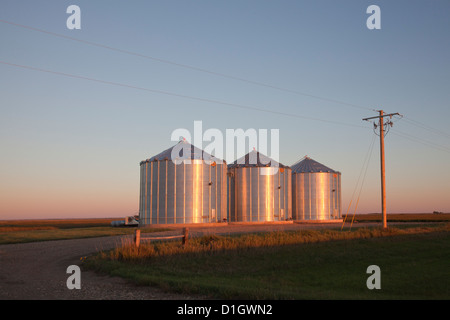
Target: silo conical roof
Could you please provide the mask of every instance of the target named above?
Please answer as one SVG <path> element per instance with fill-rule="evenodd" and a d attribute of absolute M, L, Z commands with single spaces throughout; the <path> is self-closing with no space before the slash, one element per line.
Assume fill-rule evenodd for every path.
<path fill-rule="evenodd" d="M 228 165 L 228 168 L 249 167 L 273 167 L 288 168 L 288 166 L 284 165 L 257 151 L 253 150 L 244 156 L 239 159 Z"/>
<path fill-rule="evenodd" d="M 185 159 L 194 160 L 196 159 L 201 160 L 205 160 L 214 161 L 220 163 L 225 162 L 224 160 L 217 158 L 197 147 L 191 144 L 185 140 L 181 140 L 175 145 L 146 160 L 149 161 L 155 161 L 170 160 Z M 186 155 L 184 154 L 186 151 L 190 153 Z"/>
<path fill-rule="evenodd" d="M 321 172 L 340 173 L 306 156 L 302 159 L 302 160 L 298 162 L 291 166 L 292 172 L 295 173 L 310 173 Z"/>

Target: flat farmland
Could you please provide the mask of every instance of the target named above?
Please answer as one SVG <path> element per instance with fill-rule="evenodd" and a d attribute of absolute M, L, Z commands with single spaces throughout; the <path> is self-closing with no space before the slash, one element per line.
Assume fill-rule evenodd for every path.
<path fill-rule="evenodd" d="M 0 244 L 7 244 L 31 242 L 72 239 L 78 239 L 95 237 L 114 236 L 132 234 L 135 228 L 131 227 L 125 227 L 119 228 L 110 226 L 112 221 L 123 220 L 119 218 L 94 218 L 90 219 L 49 219 L 27 220 L 0 220 Z M 147 232 L 153 232 L 167 229 L 153 229 Z"/>
<path fill-rule="evenodd" d="M 449 214 L 403 214 L 388 216 L 388 231 L 380 228 L 381 215 L 356 215 L 350 230 L 352 215 L 343 223 L 324 224 L 316 223 L 264 224 L 258 225 L 246 224 L 211 226 L 190 226 L 189 249 L 183 249 L 179 240 L 142 243 L 139 251 L 131 244 L 135 228 L 114 228 L 110 226 L 111 221 L 121 219 L 76 219 L 0 221 L 0 248 L 2 283 L 0 298 L 5 299 L 255 299 L 428 299 L 450 299 L 448 273 L 450 249 Z M 69 291 L 65 285 L 67 265 L 76 264 L 82 268 L 83 290 Z M 367 275 L 366 270 L 369 265 L 379 265 L 382 275 L 382 290 L 369 290 L 366 286 Z M 157 228 L 141 228 L 141 234 L 174 235 L 181 233 L 181 228 L 155 229 Z"/>
<path fill-rule="evenodd" d="M 404 213 L 406 214 L 399 213 L 401 214 L 387 214 L 387 219 L 388 223 L 391 222 L 450 222 L 450 213 L 420 213 L 412 214 Z M 356 214 L 353 222 L 381 222 L 382 218 L 381 214 L 372 213 L 370 214 Z M 346 221 L 351 221 L 354 215 L 349 214 Z"/>

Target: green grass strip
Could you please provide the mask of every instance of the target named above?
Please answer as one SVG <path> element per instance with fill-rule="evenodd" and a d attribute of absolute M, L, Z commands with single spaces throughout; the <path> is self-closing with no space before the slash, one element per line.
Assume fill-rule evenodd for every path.
<path fill-rule="evenodd" d="M 137 249 L 126 243 L 114 250 L 102 252 L 85 260 L 83 267 L 132 280 L 141 285 L 152 285 L 176 292 L 198 294 L 221 299 L 449 299 L 449 259 L 450 253 L 449 224 L 437 224 L 433 226 L 382 229 L 376 228 L 363 228 L 350 231 L 330 230 L 316 230 L 251 234 L 236 236 L 208 236 L 190 240 L 188 248 L 183 247 L 179 241 L 148 243 Z M 381 290 L 369 290 L 365 283 L 369 276 L 366 272 L 368 265 L 378 265 L 381 270 Z"/>

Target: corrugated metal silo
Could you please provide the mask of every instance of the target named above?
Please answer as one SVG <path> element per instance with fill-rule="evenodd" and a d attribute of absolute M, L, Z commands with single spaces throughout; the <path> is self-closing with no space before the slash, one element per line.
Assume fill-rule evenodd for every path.
<path fill-rule="evenodd" d="M 281 164 L 254 150 L 228 166 L 228 192 L 229 222 L 256 222 L 279 221 L 288 220 L 292 218 L 291 183 L 291 169 L 287 166 Z M 267 164 L 272 163 L 272 168 Z"/>
<path fill-rule="evenodd" d="M 341 173 L 331 169 L 308 157 L 304 157 L 303 159 L 291 166 L 292 172 L 292 196 L 293 220 L 329 220 L 341 218 Z"/>
<path fill-rule="evenodd" d="M 145 161 L 140 162 L 140 204 L 139 209 L 140 225 L 171 224 L 204 223 L 219 222 L 226 217 L 226 162 L 211 156 L 202 150 L 184 141 L 180 141 L 178 144 Z"/>

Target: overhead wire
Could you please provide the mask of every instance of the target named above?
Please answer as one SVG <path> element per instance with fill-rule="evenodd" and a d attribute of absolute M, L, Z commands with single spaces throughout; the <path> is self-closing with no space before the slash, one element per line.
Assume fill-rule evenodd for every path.
<path fill-rule="evenodd" d="M 155 61 L 162 63 L 171 65 L 196 71 L 243 82 L 254 85 L 291 93 L 308 97 L 334 103 L 360 109 L 375 111 L 375 109 L 334 99 L 319 96 L 307 93 L 268 84 L 261 82 L 250 80 L 244 78 L 209 70 L 186 64 L 180 63 L 143 54 L 110 46 L 91 41 L 84 40 L 53 32 L 17 23 L 2 19 L 0 19 L 0 22 L 34 31 L 85 44 L 121 53 Z"/>
<path fill-rule="evenodd" d="M 373 140 L 370 149 L 369 157 L 368 157 L 364 174 L 361 184 L 357 200 L 355 207 L 354 212 L 352 219 L 351 225 L 350 226 L 350 230 L 351 230 L 354 220 L 361 195 L 361 194 L 366 176 L 368 169 L 374 145 L 375 137 L 374 135 Z"/>
<path fill-rule="evenodd" d="M 116 82 L 104 80 L 83 76 L 62 72 L 45 69 L 3 61 L 0 61 L 1 64 L 19 68 L 48 73 L 77 79 L 86 80 L 99 83 L 110 85 L 123 87 L 155 93 L 178 97 L 193 100 L 217 104 L 239 108 L 274 114 L 285 116 L 300 118 L 308 120 L 318 121 L 328 123 L 347 126 L 366 128 L 365 126 L 358 125 L 312 117 L 272 110 L 253 106 L 244 105 L 211 99 L 192 96 L 165 91 L 147 88 Z"/>
<path fill-rule="evenodd" d="M 368 107 L 310 94 L 280 87 L 260 82 L 250 80 L 193 66 L 151 56 L 102 44 L 95 42 L 81 39 L 14 22 L 2 19 L 0 19 L 0 22 L 22 28 L 81 43 L 129 55 L 131 55 L 171 65 L 226 78 L 240 81 L 259 86 L 261 86 L 322 100 L 365 110 L 376 111 L 376 110 Z M 122 86 L 164 94 L 215 103 L 273 113 L 282 115 L 298 117 L 311 120 L 327 122 L 336 124 L 351 125 L 345 123 L 315 118 L 279 112 L 253 107 L 240 105 L 207 99 L 194 97 L 157 90 L 142 88 L 134 86 L 80 76 L 71 75 L 64 73 L 40 69 L 6 62 L 1 62 L 9 65 L 62 75 L 93 81 Z M 429 126 L 405 116 L 401 116 L 405 121 L 410 124 L 428 131 L 445 137 L 450 139 L 450 134 Z M 396 130 L 395 134 L 404 138 L 421 143 L 425 145 L 433 147 L 439 150 L 449 151 L 449 148 L 400 132 Z"/>
<path fill-rule="evenodd" d="M 425 130 L 430 132 L 434 134 L 442 136 L 446 138 L 450 138 L 450 134 L 435 128 L 429 126 L 418 121 L 414 120 L 409 117 L 406 116 L 402 119 L 404 120 L 409 124 Z"/>
<path fill-rule="evenodd" d="M 385 136 L 392 130 L 393 134 L 412 141 L 417 142 L 422 144 L 436 149 L 441 151 L 450 152 L 450 147 L 449 147 L 432 142 L 422 138 L 417 137 L 408 133 L 398 130 L 396 125 L 394 129 L 392 129 L 394 122 L 391 117 L 391 119 L 384 123 L 384 129 L 383 131 Z M 447 134 L 444 132 L 433 128 L 414 120 L 409 119 L 403 115 L 394 115 L 393 117 L 397 120 L 404 120 L 409 123 L 415 126 L 426 130 L 444 137 L 447 137 Z M 377 127 L 382 124 L 373 122 L 374 127 L 373 128 L 375 134 L 380 135 L 376 131 Z"/>
<path fill-rule="evenodd" d="M 415 136 L 398 130 L 397 129 L 390 132 L 393 134 L 408 140 L 422 144 L 440 151 L 442 151 L 450 153 L 450 147 L 444 146 Z"/>
<path fill-rule="evenodd" d="M 243 78 L 205 69 L 190 65 L 176 62 L 151 56 L 128 50 L 126 50 L 95 42 L 81 39 L 49 31 L 43 29 L 21 24 L 3 19 L 0 19 L 0 22 L 14 26 L 30 30 L 81 43 L 102 48 L 105 49 L 139 57 L 151 60 L 158 62 L 175 66 L 222 77 L 240 81 L 259 86 L 267 87 L 273 89 L 296 94 L 339 104 L 361 109 L 376 111 L 375 109 L 364 106 L 319 96 L 306 93 L 295 90 L 285 88 Z M 429 126 L 405 116 L 403 119 L 410 124 L 428 131 L 445 137 L 450 139 L 450 134 Z M 437 147 L 441 148 L 443 147 L 439 146 Z"/>

